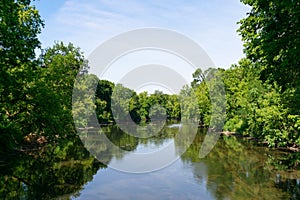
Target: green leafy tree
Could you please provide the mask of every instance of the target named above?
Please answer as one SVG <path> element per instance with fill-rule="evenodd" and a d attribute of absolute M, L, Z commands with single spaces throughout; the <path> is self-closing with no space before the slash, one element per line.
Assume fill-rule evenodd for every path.
<path fill-rule="evenodd" d="M 177 95 L 173 94 L 174 95 L 168 95 L 167 97 L 167 101 L 165 106 L 167 114 L 167 118 L 170 119 L 179 120 L 181 117 L 181 109 L 179 100 Z"/>
<path fill-rule="evenodd" d="M 149 114 L 150 104 L 148 96 L 148 93 L 146 92 L 141 92 L 138 96 L 139 97 L 138 99 L 140 108 L 139 109 L 139 113 L 141 120 L 141 122 L 145 122 L 149 121 Z"/>
<path fill-rule="evenodd" d="M 197 101 L 199 109 L 200 124 L 204 126 L 205 126 L 209 125 L 210 121 L 211 107 L 211 102 L 210 98 L 209 91 L 205 82 L 201 82 L 195 89 L 195 94 Z"/>
<path fill-rule="evenodd" d="M 251 6 L 252 8 L 245 19 L 241 20 L 240 25 L 239 32 L 244 42 L 246 56 L 259 65 L 255 65 L 261 70 L 261 76 L 264 80 L 268 80 L 278 82 L 279 85 L 283 87 L 295 86 L 295 84 L 299 84 L 299 69 L 300 61 L 299 57 L 300 51 L 299 47 L 300 45 L 300 2 L 293 0 L 285 0 L 287 1 L 275 0 L 268 1 L 260 0 L 242 0 L 243 3 Z"/>
<path fill-rule="evenodd" d="M 35 113 L 32 123 L 36 122 L 36 134 L 42 134 L 52 139 L 60 137 L 66 138 L 75 132 L 73 123 L 72 110 L 72 96 L 75 78 L 79 74 L 83 75 L 88 68 L 87 62 L 79 48 L 70 43 L 67 45 L 61 42 L 54 44 L 52 48 L 47 48 L 45 52 L 41 57 L 44 64 L 39 69 L 40 74 L 39 79 L 37 82 L 35 102 Z"/>
<path fill-rule="evenodd" d="M 187 85 L 185 85 L 181 90 L 179 94 L 179 99 L 181 107 L 181 120 L 184 122 L 198 122 L 199 124 L 199 108 L 195 92 L 195 89 L 190 87 Z"/>
<path fill-rule="evenodd" d="M 112 107 L 111 107 L 114 119 L 115 120 L 119 123 L 126 123 L 130 121 L 132 121 L 132 117 L 130 114 L 133 112 L 135 112 L 136 106 L 132 98 L 136 99 L 136 92 L 128 88 L 127 88 L 120 84 L 116 84 L 112 95 Z"/>
<path fill-rule="evenodd" d="M 98 98 L 95 98 L 95 89 L 99 81 L 96 75 L 90 74 L 81 74 L 77 76 L 76 81 L 74 85 L 72 97 L 72 112 L 74 123 L 76 126 L 76 128 L 81 128 L 86 127 L 90 125 L 98 124 L 95 114 L 95 109 L 99 118 L 105 118 L 103 117 L 109 118 L 102 115 L 106 112 L 102 110 L 106 107 L 106 102 Z"/>
<path fill-rule="evenodd" d="M 239 64 L 233 65 L 230 69 L 226 70 L 223 76 L 226 92 L 227 103 L 226 108 L 226 121 L 224 129 L 226 130 L 233 131 L 241 132 L 245 131 L 248 126 L 250 122 L 250 118 L 254 120 L 256 119 L 255 115 L 255 111 L 259 106 L 258 101 L 258 97 L 264 93 L 264 87 L 261 80 L 259 80 L 259 75 L 256 70 L 253 70 L 253 65 L 249 59 L 243 59 L 239 61 Z"/>
<path fill-rule="evenodd" d="M 195 87 L 201 83 L 205 80 L 205 74 L 202 70 L 201 68 L 197 68 L 195 72 L 192 74 L 193 78 L 193 80 L 191 84 L 192 87 Z"/>
<path fill-rule="evenodd" d="M 109 123 L 114 122 L 114 121 L 111 109 L 111 99 L 113 91 L 115 86 L 114 83 L 111 82 L 106 80 L 99 80 L 99 82 L 96 89 L 96 95 L 95 93 L 96 101 L 96 111 L 99 123 Z"/>
<path fill-rule="evenodd" d="M 34 7 L 30 5 L 31 0 L 8 0 L 0 2 L 0 78 L 0 147 L 0 151 L 5 150 L 22 141 L 24 134 L 22 129 L 24 124 L 33 111 L 32 100 L 32 87 L 34 86 L 37 63 L 35 59 L 35 49 L 40 48 L 40 43 L 37 37 L 43 27 L 43 23 L 38 12 Z"/>
<path fill-rule="evenodd" d="M 285 1 L 273 0 L 269 1 L 257 0 L 242 0 L 242 2 L 252 7 L 246 18 L 240 21 L 240 29 L 238 30 L 244 42 L 246 56 L 252 62 L 247 65 L 243 65 L 243 71 L 257 75 L 247 77 L 252 77 L 254 81 L 244 79 L 245 88 L 240 90 L 246 95 L 236 95 L 240 99 L 246 97 L 246 102 L 242 108 L 246 108 L 247 116 L 248 131 L 254 135 L 267 141 L 270 146 L 288 146 L 299 145 L 299 131 L 298 124 L 300 120 L 299 114 L 300 114 L 299 94 L 300 89 L 299 68 L 300 60 L 298 56 L 300 52 L 298 48 L 300 44 L 299 34 L 300 26 L 300 12 L 299 14 L 300 4 L 298 1 Z M 264 83 L 259 83 L 260 79 Z"/>

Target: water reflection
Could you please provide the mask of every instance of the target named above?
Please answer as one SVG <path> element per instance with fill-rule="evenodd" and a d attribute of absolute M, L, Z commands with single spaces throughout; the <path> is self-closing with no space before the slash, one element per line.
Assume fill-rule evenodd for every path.
<path fill-rule="evenodd" d="M 193 140 L 192 144 L 176 163 L 170 166 L 154 173 L 131 177 L 133 176 L 127 174 L 123 178 L 122 173 L 108 170 L 105 174 L 95 176 L 95 181 L 106 176 L 110 178 L 120 178 L 120 180 L 113 182 L 118 185 L 118 192 L 123 191 L 119 196 L 132 196 L 132 193 L 137 194 L 146 192 L 145 189 L 156 191 L 152 198 L 168 198 L 185 199 L 181 194 L 183 193 L 193 199 L 198 199 L 202 197 L 206 199 L 255 199 L 259 197 L 263 199 L 293 198 L 296 199 L 299 197 L 299 185 L 294 184 L 291 177 L 284 180 L 275 178 L 278 173 L 282 176 L 288 177 L 292 175 L 285 171 L 278 171 L 278 165 L 273 161 L 281 158 L 277 151 L 273 151 L 262 147 L 255 146 L 247 141 L 243 141 L 235 137 L 225 137 L 219 140 L 212 152 L 204 159 L 199 158 L 199 153 L 206 131 L 201 128 L 196 136 L 188 135 L 190 127 L 174 126 L 168 126 L 162 133 L 155 137 L 148 139 L 144 139 L 138 140 L 137 146 L 132 152 L 140 151 L 139 149 L 149 150 L 161 147 L 164 141 L 173 142 L 175 149 L 175 153 L 179 155 L 186 144 Z M 99 190 L 104 192 L 101 194 L 108 197 L 117 197 L 112 194 L 107 194 L 105 188 L 106 182 L 99 184 Z M 180 127 L 186 133 L 185 140 L 174 138 Z M 153 185 L 158 185 L 164 188 L 163 184 L 168 185 L 168 193 L 159 191 L 159 188 L 154 188 Z M 124 188 L 122 180 L 132 185 L 125 191 L 119 189 Z M 298 172 L 294 170 L 293 178 L 298 177 Z M 145 187 L 140 188 L 139 184 L 143 182 Z M 157 174 L 161 179 L 152 176 Z M 124 156 L 122 161 L 127 160 Z M 145 182 L 140 180 L 141 176 Z M 88 188 L 89 193 L 93 193 Z M 287 179 L 288 184 L 285 183 Z"/>
<path fill-rule="evenodd" d="M 49 199 L 53 198 L 68 199 L 182 199 L 300 199 L 300 172 L 293 169 L 299 159 L 299 154 L 293 154 L 272 150 L 254 145 L 235 137 L 224 137 L 219 140 L 213 150 L 204 159 L 200 159 L 199 153 L 206 131 L 200 128 L 196 136 L 189 134 L 190 130 L 188 126 L 179 126 L 168 126 L 156 135 L 149 138 L 137 138 L 124 133 L 117 127 L 111 126 L 104 127 L 101 132 L 86 129 L 81 134 L 90 135 L 92 139 L 82 140 L 94 156 L 110 164 L 114 162 L 127 163 L 132 153 L 148 153 L 172 144 L 173 149 L 169 150 L 175 155 L 180 156 L 176 162 L 160 170 L 151 173 L 137 174 L 124 173 L 105 166 L 92 157 L 78 138 L 66 141 L 62 141 L 58 144 L 50 146 L 43 150 L 11 155 L 1 159 L 0 166 L 0 196 L 4 199 Z M 177 137 L 179 129 L 185 133 L 185 138 Z M 104 136 L 112 142 L 110 146 L 103 142 Z M 183 149 L 193 141 L 185 153 L 181 155 Z M 132 162 L 130 167 L 140 164 Z M 158 159 L 165 158 L 162 154 Z"/>
<path fill-rule="evenodd" d="M 226 137 L 219 141 L 211 153 L 204 160 L 199 160 L 197 153 L 196 153 L 200 148 L 202 138 L 200 133 L 197 138 L 198 142 L 193 143 L 189 150 L 181 158 L 193 166 L 193 171 L 196 180 L 203 182 L 203 178 L 205 178 L 206 186 L 207 190 L 213 195 L 215 199 L 270 199 L 287 198 L 288 194 L 286 192 L 276 189 L 274 181 L 274 175 L 271 169 L 267 168 L 271 166 L 265 165 L 267 158 L 267 149 L 257 147 L 254 149 L 244 142 L 238 141 L 235 137 L 227 138 Z"/>
<path fill-rule="evenodd" d="M 45 148 L 36 150 L 28 151 L 21 153 L 17 152 L 11 155 L 7 155 L 0 160 L 6 160 L 0 167 L 0 195 L 1 199 L 49 199 L 61 196 L 71 197 L 71 195 L 75 196 L 79 196 L 83 185 L 92 180 L 93 175 L 97 172 L 98 169 L 106 167 L 89 156 L 89 154 L 80 143 L 79 138 L 74 138 L 67 141 L 63 141 L 58 144 L 45 147 Z"/>
<path fill-rule="evenodd" d="M 106 164 L 110 167 L 121 171 L 135 173 L 143 173 L 158 170 L 176 161 L 179 157 L 188 147 L 192 143 L 197 131 L 197 126 L 188 125 L 174 126 L 166 126 L 155 134 L 153 133 L 157 131 L 155 124 L 151 124 L 144 127 L 142 126 L 128 127 L 127 130 L 133 129 L 133 132 L 139 131 L 141 135 L 146 136 L 141 138 L 134 137 L 130 134 L 125 133 L 119 128 L 115 126 L 109 126 L 96 129 L 90 129 L 82 130 L 79 135 L 85 146 L 99 161 Z M 145 137 L 149 135 L 151 137 Z"/>

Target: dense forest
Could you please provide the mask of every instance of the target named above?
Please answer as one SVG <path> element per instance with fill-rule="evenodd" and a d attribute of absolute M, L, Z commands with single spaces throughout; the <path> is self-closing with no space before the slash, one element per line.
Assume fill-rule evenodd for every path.
<path fill-rule="evenodd" d="M 300 2 L 292 0 L 273 0 L 269 1 L 261 0 L 241 0 L 252 8 L 245 18 L 238 22 L 240 26 L 237 33 L 241 35 L 244 45 L 245 57 L 228 69 L 217 68 L 203 71 L 199 68 L 193 74 L 194 81 L 189 85 L 185 86 L 178 95 L 168 95 L 156 90 L 152 95 L 144 92 L 138 94 L 132 90 L 106 80 L 98 80 L 94 102 L 98 123 L 103 124 L 115 123 L 118 117 L 113 115 L 111 101 L 113 94 L 117 95 L 114 107 L 126 108 L 134 122 L 142 125 L 151 121 L 151 116 L 165 114 L 168 119 L 182 120 L 186 118 L 198 118 L 200 126 L 209 126 L 212 118 L 217 119 L 212 113 L 211 96 L 208 88 L 222 80 L 225 86 L 226 94 L 226 118 L 223 130 L 249 135 L 262 141 L 271 147 L 282 147 L 296 148 L 300 146 L 300 105 L 299 101 L 300 93 L 299 67 L 300 63 Z M 72 110 L 72 95 L 75 77 L 88 75 L 89 66 L 88 62 L 80 48 L 76 47 L 71 43 L 67 44 L 58 41 L 51 47 L 44 49 L 40 55 L 36 55 L 37 49 L 41 49 L 41 44 L 38 37 L 42 30 L 44 23 L 35 7 L 31 5 L 31 0 L 8 0 L 0 2 L 0 143 L 0 152 L 8 152 L 14 149 L 18 149 L 25 145 L 43 145 L 77 137 L 72 115 L 85 109 L 79 105 Z M 85 126 L 92 125 L 85 121 L 74 122 Z M 219 80 L 206 78 L 213 73 Z"/>

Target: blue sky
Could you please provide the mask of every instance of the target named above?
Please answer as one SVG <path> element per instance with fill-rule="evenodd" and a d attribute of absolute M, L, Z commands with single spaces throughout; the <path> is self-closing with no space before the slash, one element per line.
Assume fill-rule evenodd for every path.
<path fill-rule="evenodd" d="M 236 63 L 243 56 L 242 49 L 242 43 L 236 31 L 238 27 L 237 23 L 240 19 L 244 18 L 249 9 L 238 0 L 172 0 L 91 0 L 87 1 L 77 0 L 39 0 L 34 2 L 45 22 L 45 27 L 39 37 L 44 48 L 53 45 L 55 41 L 71 42 L 80 47 L 84 51 L 87 56 L 100 44 L 110 38 L 123 32 L 138 28 L 151 27 L 163 28 L 173 30 L 183 34 L 195 41 L 205 50 L 212 59 L 217 67 L 229 68 L 231 64 Z"/>
<path fill-rule="evenodd" d="M 45 22 L 45 27 L 39 37 L 43 48 L 45 48 L 53 45 L 55 41 L 71 42 L 76 46 L 80 47 L 85 54 L 86 58 L 100 45 L 111 38 L 122 33 L 136 29 L 153 27 L 171 30 L 182 34 L 193 40 L 200 45 L 214 62 L 215 67 L 228 68 L 233 64 L 238 62 L 243 56 L 243 46 L 240 37 L 237 33 L 238 26 L 237 22 L 245 17 L 250 8 L 244 5 L 238 0 L 148 0 L 90 0 L 86 1 L 80 0 L 38 0 L 33 2 L 36 6 Z M 148 52 L 137 53 L 128 57 L 128 59 L 121 59 L 113 65 L 103 74 L 95 74 L 101 79 L 106 79 L 114 82 L 123 84 L 120 80 L 125 76 L 130 73 L 132 69 L 145 64 L 163 64 L 172 68 L 184 77 L 187 85 L 193 80 L 192 75 L 195 69 L 186 63 L 180 62 L 176 57 L 157 52 Z M 173 86 L 177 79 L 175 77 L 170 84 L 159 86 L 151 82 L 143 84 L 140 88 L 130 88 L 140 92 L 145 91 L 152 92 L 157 89 L 169 93 L 175 93 L 167 88 Z M 145 77 L 136 76 L 136 78 L 144 79 Z"/>

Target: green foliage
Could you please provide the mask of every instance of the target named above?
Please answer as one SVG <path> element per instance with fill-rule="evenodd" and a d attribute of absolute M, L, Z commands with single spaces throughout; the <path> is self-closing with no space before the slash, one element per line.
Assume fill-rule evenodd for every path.
<path fill-rule="evenodd" d="M 211 105 L 210 95 L 209 92 L 206 82 L 203 82 L 199 84 L 199 85 L 196 89 L 195 94 L 197 101 L 199 109 L 200 119 L 199 117 L 200 123 L 200 124 L 204 125 L 208 125 L 210 123 Z"/>
<path fill-rule="evenodd" d="M 247 14 L 247 17 L 239 22 L 240 24 L 239 32 L 243 39 L 247 58 L 240 61 L 239 66 L 235 66 L 227 71 L 227 78 L 226 89 L 228 102 L 227 109 L 228 113 L 225 128 L 233 130 L 244 131 L 267 142 L 269 146 L 290 146 L 299 145 L 299 131 L 298 127 L 299 103 L 299 67 L 300 62 L 299 57 L 299 50 L 300 40 L 299 34 L 300 26 L 299 15 L 300 3 L 297 1 L 285 1 L 273 0 L 269 1 L 257 0 L 242 0 L 242 2 L 252 7 L 251 12 Z"/>
<path fill-rule="evenodd" d="M 35 110 L 33 122 L 38 122 L 35 130 L 38 134 L 42 134 L 46 136 L 51 140 L 56 138 L 63 137 L 74 134 L 75 132 L 73 124 L 72 112 L 72 96 L 74 83 L 76 76 L 78 73 L 82 75 L 87 68 L 87 62 L 79 48 L 74 47 L 72 43 L 66 45 L 61 42 L 55 44 L 53 47 L 46 49 L 45 53 L 40 57 L 44 64 L 38 69 L 39 75 L 39 79 L 35 81 L 37 82 L 36 91 L 36 95 L 34 99 L 35 103 Z"/>
<path fill-rule="evenodd" d="M 43 24 L 38 12 L 34 7 L 30 5 L 30 1 L 26 0 L 9 0 L 0 2 L 0 78 L 0 139 L 1 143 L 0 152 L 9 149 L 22 141 L 24 135 L 23 128 L 23 124 L 26 123 L 27 119 L 33 111 L 32 98 L 32 87 L 34 86 L 36 72 L 33 70 L 36 68 L 35 53 L 35 49 L 40 46 L 37 36 L 41 31 Z"/>
<path fill-rule="evenodd" d="M 240 117 L 240 116 L 237 115 L 232 118 L 229 118 L 226 122 L 223 129 L 226 130 L 235 132 L 239 132 L 246 129 L 244 128 L 245 124 L 245 120 L 244 122 Z"/>
<path fill-rule="evenodd" d="M 95 89 L 97 85 L 98 81 L 98 79 L 95 75 L 85 74 L 79 74 L 76 79 L 76 81 L 74 85 L 72 99 L 72 112 L 74 123 L 78 129 L 80 126 L 80 128 L 85 127 L 89 125 L 89 120 L 94 113 L 95 113 L 95 108 L 97 113 L 100 113 L 99 108 L 100 110 L 103 106 L 99 103 L 101 103 L 101 100 L 97 99 L 95 101 Z M 100 104 L 101 108 L 96 106 Z"/>
<path fill-rule="evenodd" d="M 253 8 L 246 18 L 240 21 L 239 32 L 244 42 L 246 57 L 228 70 L 218 69 L 209 69 L 203 72 L 199 67 L 193 74 L 193 81 L 190 86 L 184 86 L 179 95 L 168 95 L 156 90 L 153 95 L 145 92 L 139 94 L 128 88 L 87 74 L 89 68 L 88 63 L 80 49 L 71 44 L 55 43 L 52 47 L 48 48 L 36 59 L 35 50 L 41 46 L 37 37 L 44 25 L 37 10 L 30 4 L 30 0 L 9 0 L 0 2 L 0 142 L 0 152 L 22 145 L 26 136 L 33 135 L 38 138 L 45 137 L 47 141 L 63 140 L 75 134 L 74 122 L 78 128 L 93 125 L 114 123 L 118 120 L 122 120 L 125 124 L 129 119 L 140 124 L 150 122 L 152 116 L 157 115 L 161 120 L 165 113 L 168 119 L 198 122 L 202 125 L 220 130 L 226 117 L 224 129 L 249 134 L 267 142 L 269 146 L 299 146 L 300 112 L 299 50 L 300 42 L 299 1 L 262 0 L 241 0 Z M 94 113 L 95 109 L 98 123 L 90 120 Z M 73 121 L 72 114 L 78 117 Z M 72 98 L 74 93 L 78 94 L 73 100 Z"/>
<path fill-rule="evenodd" d="M 181 109 L 178 97 L 177 95 L 167 95 L 167 100 L 165 106 L 167 114 L 167 118 L 169 119 L 173 119 L 178 120 L 181 118 Z"/>
<path fill-rule="evenodd" d="M 190 87 L 187 85 L 185 85 L 181 90 L 179 96 L 180 103 L 181 107 L 181 120 L 186 123 L 193 122 L 199 122 L 199 108 L 198 103 L 196 97 L 195 89 Z"/>
<path fill-rule="evenodd" d="M 219 68 L 220 69 L 214 69 L 210 68 L 204 72 L 199 68 L 193 74 L 194 80 L 191 84 L 191 88 L 188 86 L 184 86 L 181 91 L 179 96 L 181 100 L 182 112 L 183 120 L 193 119 L 203 126 L 209 126 L 212 128 L 220 130 L 222 129 L 225 118 L 226 98 L 225 89 L 223 79 L 224 70 Z"/>
<path fill-rule="evenodd" d="M 0 39 L 0 53 L 1 73 L 6 73 L 9 75 L 6 70 L 11 69 L 10 72 L 14 71 L 13 69 L 14 67 L 16 71 L 23 63 L 27 63 L 35 58 L 35 54 L 34 50 L 40 46 L 40 43 L 37 36 L 40 33 L 43 26 L 43 22 L 40 17 L 39 13 L 34 7 L 30 5 L 30 0 L 8 0 L 0 2 L 0 32 L 1 30 Z M 9 81 L 15 81 L 17 80 L 12 80 L 8 77 L 2 82 Z"/>
<path fill-rule="evenodd" d="M 136 93 L 132 90 L 123 86 L 124 85 L 118 84 L 116 85 L 115 85 L 111 99 L 111 107 L 113 114 L 114 120 L 119 122 L 120 123 L 126 123 L 130 120 L 132 120 L 130 116 L 130 113 L 134 112 L 136 108 L 136 102 L 132 99 L 136 99 Z"/>
<path fill-rule="evenodd" d="M 224 79 L 226 88 L 227 104 L 227 118 L 224 128 L 225 130 L 241 132 L 245 134 L 249 134 L 255 137 L 267 142 L 269 146 L 273 147 L 278 146 L 291 146 L 299 144 L 297 121 L 297 115 L 291 114 L 290 110 L 284 98 L 287 92 L 282 94 L 280 87 L 275 84 L 272 85 L 267 83 L 263 83 L 259 78 L 259 73 L 255 69 L 255 64 L 251 63 L 247 58 L 240 61 L 239 65 L 235 65 L 225 72 Z"/>
<path fill-rule="evenodd" d="M 299 1 L 290 0 L 286 1 L 276 0 L 267 1 L 261 0 L 242 0 L 242 2 L 251 6 L 252 8 L 251 12 L 247 14 L 246 18 L 240 21 L 241 26 L 240 27 L 239 32 L 244 42 L 245 50 L 247 57 L 251 59 L 254 63 L 259 63 L 258 68 L 262 69 L 261 73 L 261 77 L 265 80 L 275 81 L 281 86 L 286 88 L 290 86 L 294 86 L 299 83 L 299 67 L 300 61 L 299 57 L 300 51 L 299 49 L 300 43 L 299 31 L 300 27 L 300 5 Z"/>
<path fill-rule="evenodd" d="M 31 6 L 29 0 L 17 1 L 8 0 L 0 2 L 0 63 L 1 67 L 0 74 L 0 92 L 1 96 L 0 101 L 0 129 L 1 151 L 9 150 L 15 146 L 20 146 L 24 141 L 24 137 L 28 135 L 42 136 L 46 136 L 48 142 L 55 139 L 62 137 L 64 138 L 75 133 L 73 125 L 73 121 L 71 113 L 72 105 L 72 94 L 75 76 L 79 73 L 82 74 L 86 72 L 88 68 L 87 62 L 84 58 L 82 52 L 71 44 L 65 45 L 62 43 L 57 43 L 52 47 L 45 50 L 38 60 L 35 59 L 35 51 L 40 45 L 37 36 L 41 31 L 43 24 L 38 12 L 35 7 Z"/>
<path fill-rule="evenodd" d="M 211 102 L 211 110 L 210 123 L 210 127 L 215 129 L 216 130 L 221 131 L 224 125 L 224 124 L 226 117 L 226 96 L 224 83 L 223 79 L 224 69 L 219 68 L 217 69 L 209 69 L 205 72 L 207 73 L 206 78 L 206 82 L 208 89 Z"/>
<path fill-rule="evenodd" d="M 296 145 L 300 146 L 300 134 L 299 136 L 300 130 L 300 116 L 298 115 L 288 115 L 287 118 L 286 126 L 287 130 L 288 137 L 292 142 L 293 140 Z"/>
<path fill-rule="evenodd" d="M 179 101 L 177 95 L 169 95 L 165 94 L 160 91 L 156 91 L 152 94 L 149 95 L 147 92 L 142 92 L 139 94 L 128 88 L 127 88 L 120 84 L 115 85 L 111 82 L 106 80 L 100 80 L 97 87 L 96 92 L 95 99 L 97 117 L 100 124 L 113 123 L 122 119 L 123 124 L 127 122 L 125 121 L 131 120 L 137 123 L 146 123 L 151 121 L 151 116 L 159 114 L 160 116 L 167 115 L 167 119 L 174 119 L 178 120 L 181 116 L 181 110 Z M 129 112 L 130 117 L 131 118 L 127 117 Z"/>
<path fill-rule="evenodd" d="M 111 82 L 106 80 L 99 80 L 98 84 L 97 85 L 95 97 L 96 97 L 95 103 L 96 105 L 96 111 L 99 123 L 101 124 L 105 123 L 109 123 L 114 122 L 114 121 L 111 109 L 111 97 L 115 86 L 114 83 Z"/>
<path fill-rule="evenodd" d="M 138 95 L 139 112 L 139 117 L 140 115 L 141 122 L 145 122 L 149 121 L 149 110 L 151 105 L 148 97 L 148 93 L 147 92 L 143 92 Z"/>
<path fill-rule="evenodd" d="M 192 75 L 194 80 L 192 81 L 191 86 L 194 87 L 195 87 L 200 84 L 205 80 L 205 72 L 203 73 L 201 69 L 202 68 L 197 68 L 196 70 Z"/>
<path fill-rule="evenodd" d="M 234 65 L 223 74 L 223 78 L 225 86 L 227 103 L 226 108 L 226 122 L 224 128 L 225 130 L 241 132 L 245 131 L 248 126 L 250 116 L 254 113 L 256 108 L 258 108 L 258 104 L 257 100 L 259 96 L 263 91 L 263 87 L 262 83 L 258 78 L 255 72 L 251 63 L 249 59 L 242 59 L 239 63 L 239 65 Z"/>

